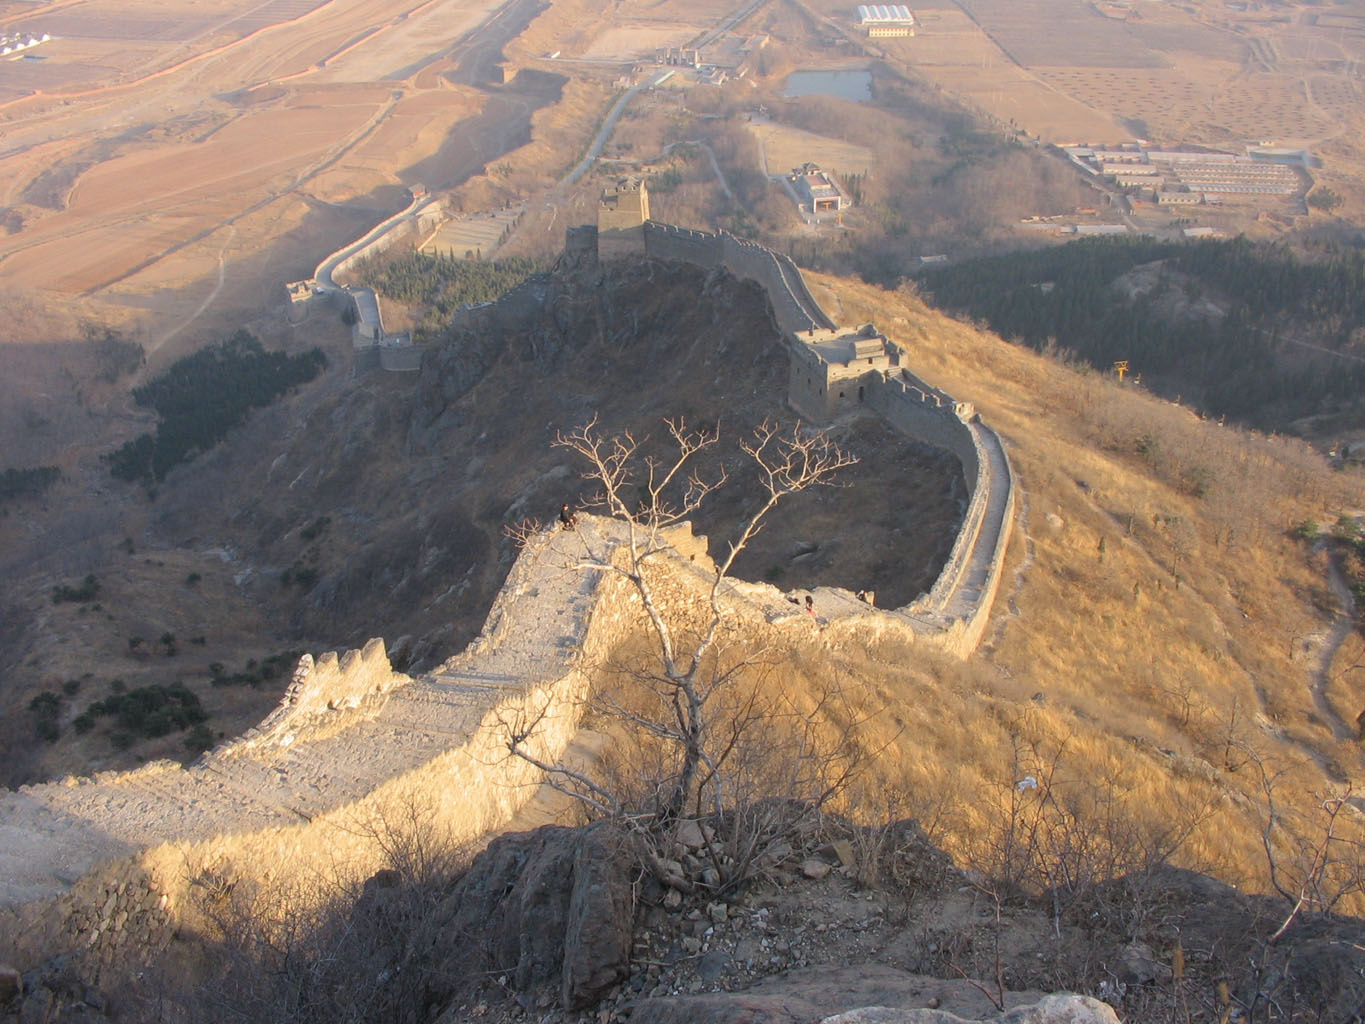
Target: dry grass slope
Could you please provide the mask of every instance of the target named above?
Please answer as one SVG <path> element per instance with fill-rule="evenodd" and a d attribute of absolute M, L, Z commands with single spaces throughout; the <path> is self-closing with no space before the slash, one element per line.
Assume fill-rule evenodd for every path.
<path fill-rule="evenodd" d="M 815 296 L 844 321 L 877 321 L 904 344 L 917 373 L 975 405 L 1005 439 L 1023 491 L 1022 514 L 987 641 L 979 657 L 964 665 L 897 650 L 834 651 L 845 671 L 865 682 L 871 702 L 886 707 L 883 737 L 897 752 L 881 762 L 885 781 L 905 789 L 952 853 L 988 863 L 1018 781 L 1032 774 L 1110 835 L 1118 862 L 1138 859 L 1185 834 L 1174 860 L 1260 890 L 1268 883 L 1261 843 L 1265 804 L 1259 766 L 1280 773 L 1277 804 L 1294 808 L 1286 830 L 1307 829 L 1321 796 L 1360 771 L 1361 751 L 1348 724 L 1365 704 L 1361 683 L 1350 671 L 1360 641 L 1351 639 L 1323 679 L 1323 700 L 1313 698 L 1338 611 L 1323 561 L 1289 535 L 1294 523 L 1329 519 L 1363 504 L 1359 478 L 1330 473 L 1319 458 L 1295 441 L 1249 435 L 1200 421 L 1186 410 L 1048 360 L 930 311 L 913 296 L 817 276 Z M 1351 807 L 1345 825 L 1359 839 L 1360 815 Z M 1277 858 L 1293 859 L 1276 838 Z"/>

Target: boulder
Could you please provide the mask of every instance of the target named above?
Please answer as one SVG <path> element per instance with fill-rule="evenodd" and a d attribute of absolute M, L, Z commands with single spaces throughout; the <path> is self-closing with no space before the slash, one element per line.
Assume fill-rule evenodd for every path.
<path fill-rule="evenodd" d="M 832 870 L 830 865 L 824 861 L 814 858 L 808 858 L 802 862 L 801 867 L 802 874 L 807 878 L 814 880 L 823 878 L 829 874 Z"/>
<path fill-rule="evenodd" d="M 450 947 L 446 958 L 457 976 L 459 964 L 475 970 L 504 974 L 517 993 L 544 995 L 551 990 L 566 1009 L 575 1009 L 595 1002 L 628 975 L 634 907 L 625 839 L 605 822 L 579 829 L 548 825 L 532 832 L 502 835 L 478 856 L 447 899 Z"/>
<path fill-rule="evenodd" d="M 628 859 L 623 853 L 624 839 L 610 828 L 601 827 L 585 831 L 574 852 L 573 883 L 569 896 L 561 978 L 561 1002 L 568 1009 L 595 1003 L 601 996 L 628 976 L 634 917 L 634 899 L 628 873 Z"/>
<path fill-rule="evenodd" d="M 1170 975 L 1170 969 L 1160 962 L 1150 946 L 1140 941 L 1132 941 L 1121 950 L 1117 974 L 1120 980 L 1128 984 L 1147 984 L 1160 980 L 1167 980 Z"/>
<path fill-rule="evenodd" d="M 0 1007 L 5 1006 L 18 997 L 23 990 L 21 974 L 18 970 L 6 964 L 0 964 Z"/>
<path fill-rule="evenodd" d="M 689 850 L 697 850 L 706 844 L 706 837 L 699 822 L 691 819 L 684 819 L 678 823 L 676 834 L 677 841 Z"/>
<path fill-rule="evenodd" d="M 998 1020 L 988 998 L 973 983 L 958 979 L 939 979 L 910 973 L 879 963 L 863 963 L 851 966 L 826 965 L 792 970 L 760 980 L 743 992 L 651 997 L 634 1004 L 630 1024 L 788 1024 L 810 1024 L 853 1007 L 910 1007 L 941 1006 L 957 1013 L 966 1021 Z M 1042 992 L 1006 992 L 1007 1005 L 1027 1007 L 1044 999 Z M 1078 1018 L 1077 1024 L 1092 1024 L 1094 1018 Z M 928 1017 L 923 1020 L 938 1024 L 939 1018 Z M 958 1018 L 950 1017 L 941 1019 L 956 1024 Z M 1011 1018 L 1001 1018 L 1011 1024 L 1021 1024 Z M 1022 1020 L 1034 1024 L 1030 1017 Z"/>

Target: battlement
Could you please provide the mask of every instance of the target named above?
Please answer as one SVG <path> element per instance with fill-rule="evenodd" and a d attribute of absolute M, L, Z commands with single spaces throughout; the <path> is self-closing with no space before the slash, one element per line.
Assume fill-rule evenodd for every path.
<path fill-rule="evenodd" d="M 503 827 L 539 783 L 539 772 L 506 752 L 507 722 L 536 720 L 528 745 L 539 758 L 556 760 L 577 730 L 589 687 L 586 667 L 600 662 L 637 624 L 639 612 L 620 577 L 593 569 L 563 570 L 579 560 L 562 546 L 593 535 L 604 545 L 622 542 L 620 524 L 583 515 L 578 531 L 544 533 L 527 545 L 505 582 L 478 640 L 435 671 L 415 680 L 393 671 L 379 639 L 356 651 L 302 659 L 280 706 L 256 729 L 185 768 L 171 762 L 0 793 L 6 831 L 0 846 L 0 957 L 62 941 L 91 951 L 102 962 L 153 955 L 193 914 L 192 887 L 235 884 L 236 872 L 266 878 L 308 874 L 321 862 L 362 879 L 382 862 L 379 835 L 363 823 L 412 814 L 461 842 Z M 932 591 L 901 610 L 882 611 L 837 588 L 818 588 L 827 629 L 854 642 L 871 630 L 903 642 L 926 643 L 965 657 L 979 644 L 999 582 L 1016 499 L 1013 478 L 1003 445 L 973 409 L 901 367 L 901 351 L 871 324 L 841 329 L 815 303 L 793 263 L 754 242 L 645 222 L 640 234 L 651 256 L 721 267 L 763 286 L 792 355 L 793 371 L 818 375 L 912 438 L 949 450 L 961 461 L 970 499 L 949 559 Z M 807 636 L 810 622 L 772 585 L 729 580 L 723 594 L 734 615 L 758 630 L 798 629 Z M 677 578 L 706 591 L 705 545 L 685 531 L 667 539 L 680 553 L 669 558 Z M 791 404 L 806 416 L 794 387 Z"/>
<path fill-rule="evenodd" d="M 599 202 L 598 215 L 598 252 L 603 259 L 642 254 L 645 250 L 644 225 L 650 218 L 648 190 L 644 181 L 636 176 L 619 179 L 614 187 L 604 190 Z"/>
<path fill-rule="evenodd" d="M 872 324 L 838 327 L 812 297 L 800 272 L 788 257 L 724 232 L 712 233 L 648 221 L 644 229 L 646 254 L 654 258 L 687 262 L 710 268 L 723 267 L 739 278 L 755 281 L 763 288 L 790 355 L 788 402 L 805 420 L 826 424 L 838 416 L 861 409 L 876 414 L 910 437 L 950 451 L 960 460 L 970 499 L 949 559 L 930 593 L 899 612 L 914 622 L 917 635 L 966 657 L 979 642 L 991 609 L 1012 522 L 1014 503 L 1013 475 L 999 437 L 979 419 L 973 404 L 960 401 L 914 375 L 902 363 L 902 350 Z"/>

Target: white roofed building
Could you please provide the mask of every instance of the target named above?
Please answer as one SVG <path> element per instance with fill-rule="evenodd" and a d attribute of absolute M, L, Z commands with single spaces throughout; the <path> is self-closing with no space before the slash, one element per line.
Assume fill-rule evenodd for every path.
<path fill-rule="evenodd" d="M 867 30 L 869 37 L 904 37 L 913 36 L 915 32 L 915 19 L 908 6 L 901 4 L 874 4 L 858 6 L 859 25 Z"/>

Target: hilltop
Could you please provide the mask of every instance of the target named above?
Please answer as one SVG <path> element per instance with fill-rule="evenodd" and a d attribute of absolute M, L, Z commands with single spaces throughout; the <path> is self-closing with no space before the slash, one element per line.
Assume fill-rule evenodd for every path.
<path fill-rule="evenodd" d="M 867 713 L 856 737 L 869 758 L 838 806 L 858 824 L 913 817 L 972 879 L 1006 880 L 1021 893 L 1052 891 L 1065 870 L 1068 901 L 1123 873 L 1166 861 L 1264 892 L 1271 865 L 1296 885 L 1311 877 L 1344 910 L 1357 909 L 1351 850 L 1359 835 L 1358 808 L 1347 799 L 1334 826 L 1345 853 L 1316 878 L 1301 858 L 1323 826 L 1318 807 L 1360 770 L 1360 749 L 1350 724 L 1363 697 L 1350 671 L 1363 649 L 1347 605 L 1338 602 L 1326 556 L 1300 539 L 1294 527 L 1308 519 L 1332 521 L 1358 504 L 1359 480 L 1330 470 L 1306 445 L 1215 425 L 1130 386 L 1058 364 L 932 312 L 910 294 L 812 276 L 810 290 L 834 318 L 885 324 L 918 375 L 978 407 L 1005 439 L 1023 497 L 1020 523 L 983 649 L 965 663 L 887 634 L 849 632 L 810 648 L 797 644 L 775 665 L 788 700 L 818 706 L 831 679 Z M 780 410 L 781 359 L 757 295 L 721 273 L 641 262 L 584 281 L 568 266 L 555 278 L 534 279 L 492 312 L 459 323 L 431 362 L 440 367 L 409 393 L 407 422 L 387 425 L 386 473 L 367 483 L 364 439 L 384 419 L 359 417 L 392 382 L 362 383 L 317 396 L 305 425 L 341 424 L 350 430 L 320 454 L 303 428 L 282 453 L 271 452 L 253 432 L 182 471 L 199 493 L 213 473 L 254 471 L 269 487 L 261 502 L 290 500 L 288 483 L 304 469 L 314 503 L 382 491 L 406 502 L 450 495 L 450 475 L 407 476 L 401 491 L 389 492 L 400 458 L 431 461 L 471 442 L 477 463 L 465 476 L 514 475 L 514 497 L 492 507 L 494 523 L 555 505 L 574 477 L 540 437 L 523 429 L 558 399 L 571 411 L 631 409 L 726 395 L 752 419 Z M 899 512 L 909 482 L 886 471 L 911 453 L 882 448 L 838 506 L 849 525 L 825 535 L 857 535 L 869 551 L 887 550 L 870 530 L 889 514 L 872 512 L 879 485 Z M 813 521 L 797 520 L 772 531 L 760 569 Z M 868 421 L 850 416 L 835 427 L 850 448 L 876 438 Z M 658 390 L 620 394 L 602 376 L 606 366 Z M 171 483 L 157 502 L 186 517 L 192 501 Z M 628 767 L 630 750 L 608 743 L 603 764 Z M 1217 958 L 1186 948 L 1191 970 L 1210 971 Z M 268 468 L 282 455 L 302 464 L 276 476 Z M 744 392 L 770 394 L 769 404 L 744 405 Z M 527 433 L 546 462 L 514 442 Z M 1276 913 L 1273 899 L 1252 914 L 1258 921 Z M 1174 953 L 1164 946 L 1153 954 L 1168 966 Z M 334 569 L 320 558 L 320 587 Z M 341 466 L 365 486 L 345 486 Z M 555 386 L 532 395 L 536 377 Z"/>
<path fill-rule="evenodd" d="M 8 574 L 7 721 L 15 739 L 32 735 L 34 695 L 59 693 L 61 739 L 50 745 L 9 744 L 7 773 L 12 783 L 137 763 L 134 758 L 184 755 L 180 733 L 141 741 L 124 753 L 111 748 L 106 725 L 79 737 L 70 724 L 118 678 L 130 689 L 182 680 L 200 695 L 220 740 L 248 728 L 278 699 L 288 672 L 233 687 L 221 682 L 283 652 L 359 645 L 382 634 L 399 668 L 421 671 L 460 650 L 478 631 L 516 553 L 503 528 L 528 516 L 549 519 L 562 501 L 579 502 L 590 494 L 552 438 L 593 417 L 641 436 L 663 432 L 663 416 L 681 416 L 737 437 L 765 416 L 793 419 L 782 398 L 787 369 L 762 293 L 723 274 L 645 262 L 585 283 L 570 269 L 533 279 L 506 299 L 453 327 L 416 376 L 351 374 L 347 353 L 332 350 L 328 373 L 279 404 L 259 411 L 223 445 L 170 472 L 150 503 L 137 487 L 99 478 L 108 471 L 93 465 L 40 501 L 18 503 L 4 529 Z M 739 573 L 793 587 L 825 582 L 880 591 L 892 604 L 907 603 L 936 578 L 960 516 L 961 474 L 951 456 L 910 443 L 875 420 L 840 427 L 839 435 L 863 460 L 847 480 L 859 493 L 859 506 L 793 505 L 748 554 Z M 52 587 L 77 583 L 89 573 L 102 587 L 93 601 L 52 604 Z M 739 514 L 745 494 L 741 485 L 697 529 L 708 533 Z M 110 497 L 97 521 L 81 489 L 87 480 Z M 887 562 L 879 553 L 892 543 L 907 554 L 904 563 Z M 176 638 L 174 657 L 157 640 L 168 633 Z M 69 535 L 73 541 L 54 550 L 52 538 Z"/>

